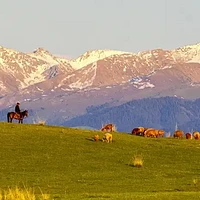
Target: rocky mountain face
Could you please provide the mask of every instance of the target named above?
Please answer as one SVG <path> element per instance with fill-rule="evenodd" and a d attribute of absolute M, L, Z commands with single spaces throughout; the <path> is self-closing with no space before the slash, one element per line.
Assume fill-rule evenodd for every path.
<path fill-rule="evenodd" d="M 135 53 L 107 50 L 96 50 L 87 52 L 75 59 L 69 60 L 53 55 L 43 48 L 39 48 L 31 53 L 24 53 L 11 49 L 0 47 L 0 110 L 4 111 L 13 110 L 16 101 L 20 101 L 22 108 L 32 110 L 32 116 L 29 117 L 29 122 L 35 122 L 39 119 L 45 120 L 50 124 L 62 124 L 63 122 L 85 113 L 87 108 L 91 106 L 97 106 L 106 103 L 111 107 L 120 105 L 134 99 L 140 99 L 150 97 L 177 96 L 181 98 L 190 99 L 200 98 L 199 88 L 200 86 L 200 43 L 194 45 L 186 46 L 169 51 L 169 50 L 158 49 Z"/>
<path fill-rule="evenodd" d="M 58 74 L 63 73 L 69 73 L 73 71 L 73 69 L 68 62 L 63 59 L 52 56 L 49 52 L 44 50 L 40 48 L 31 54 L 27 54 L 10 49 L 0 47 L 0 91 L 2 96 L 8 93 L 21 91 L 21 90 L 37 83 L 45 81 L 52 78 Z"/>

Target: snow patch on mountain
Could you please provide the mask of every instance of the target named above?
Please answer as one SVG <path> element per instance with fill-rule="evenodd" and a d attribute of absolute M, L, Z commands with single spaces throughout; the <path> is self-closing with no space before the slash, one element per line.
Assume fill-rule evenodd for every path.
<path fill-rule="evenodd" d="M 68 62 L 70 61 L 65 58 L 61 57 L 57 57 L 53 55 L 48 51 L 43 48 L 42 49 L 41 47 L 33 51 L 33 53 L 31 53 L 27 54 L 38 59 L 40 59 L 50 64 L 51 65 L 55 65 L 62 64 L 60 65 L 66 64 L 70 63 Z"/>
<path fill-rule="evenodd" d="M 123 71 L 126 72 L 127 67 L 125 65 Z"/>
<path fill-rule="evenodd" d="M 199 55 L 195 56 L 186 63 L 200 63 L 200 53 Z"/>
<path fill-rule="evenodd" d="M 37 56 L 33 54 L 29 54 L 29 55 L 38 59 L 40 59 L 44 61 L 49 63 L 50 65 L 54 65 L 59 64 L 55 59 L 50 56 L 44 55 L 46 56 L 37 55 L 39 56 Z"/>
<path fill-rule="evenodd" d="M 25 84 L 22 83 L 22 88 L 26 87 L 26 86 L 35 84 L 36 83 L 41 82 L 45 80 L 46 80 L 44 75 L 42 74 L 46 68 L 46 66 L 38 66 L 38 68 L 34 71 L 29 74 L 26 74 L 26 79 L 25 77 L 24 82 Z"/>
<path fill-rule="evenodd" d="M 43 90 L 38 87 L 36 87 L 37 90 L 41 92 L 45 92 Z M 43 96 L 43 95 L 42 94 L 42 96 Z"/>
<path fill-rule="evenodd" d="M 0 65 L 4 66 L 2 65 L 4 65 L 4 62 L 3 58 L 0 57 Z"/>
<path fill-rule="evenodd" d="M 153 84 L 149 82 L 151 81 L 147 78 L 150 76 L 138 76 L 136 77 L 135 77 L 129 81 L 135 88 L 140 89 L 150 88 L 154 88 L 156 86 Z"/>
<path fill-rule="evenodd" d="M 88 65 L 99 60 L 106 58 L 110 56 L 116 55 L 127 54 L 127 52 L 120 51 L 108 50 L 96 50 L 92 51 L 88 51 L 76 59 L 70 61 L 71 66 L 75 69 L 79 69 L 83 68 L 83 67 Z"/>
<path fill-rule="evenodd" d="M 200 43 L 196 43 L 198 44 L 184 46 L 173 50 L 171 52 L 174 58 L 178 61 L 192 63 L 200 63 Z"/>
<path fill-rule="evenodd" d="M 173 67 L 170 65 L 167 65 L 161 69 L 169 69 Z"/>
<path fill-rule="evenodd" d="M 142 82 L 144 83 L 139 83 L 137 86 L 135 85 L 136 88 L 141 89 L 149 88 L 153 88 L 156 86 L 154 85 L 149 82 Z"/>
<path fill-rule="evenodd" d="M 86 88 L 90 86 L 92 86 L 94 79 L 95 81 L 97 66 L 97 62 L 94 62 L 93 65 L 83 72 L 83 74 L 87 75 L 88 74 L 93 74 L 92 77 L 88 77 L 86 80 L 81 80 L 79 79 L 68 86 L 71 88 L 74 89 L 81 89 Z"/>
<path fill-rule="evenodd" d="M 4 91 L 6 91 L 7 88 L 5 86 L 3 81 L 0 81 L 0 88 L 1 92 Z"/>

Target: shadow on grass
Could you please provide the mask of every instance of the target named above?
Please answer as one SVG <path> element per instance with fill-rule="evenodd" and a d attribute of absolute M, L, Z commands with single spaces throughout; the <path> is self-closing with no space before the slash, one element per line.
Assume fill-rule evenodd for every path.
<path fill-rule="evenodd" d="M 94 142 L 104 142 L 102 141 L 104 140 L 100 139 L 97 141 L 94 140 L 94 138 L 85 138 L 86 140 Z"/>
<path fill-rule="evenodd" d="M 89 141 L 95 142 L 96 141 L 92 138 L 84 138 Z"/>
<path fill-rule="evenodd" d="M 97 141 L 94 140 L 94 138 L 85 138 L 86 140 L 94 142 L 103 142 L 103 140 L 101 139 L 100 139 Z M 112 140 L 111 144 L 115 142 L 116 141 Z M 106 142 L 104 142 L 104 143 L 108 143 Z"/>

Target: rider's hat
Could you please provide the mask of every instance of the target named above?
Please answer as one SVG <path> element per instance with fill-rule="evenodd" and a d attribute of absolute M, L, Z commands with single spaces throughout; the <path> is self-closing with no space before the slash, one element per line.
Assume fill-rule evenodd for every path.
<path fill-rule="evenodd" d="M 17 101 L 17 105 L 20 105 L 19 101 L 18 103 Z"/>

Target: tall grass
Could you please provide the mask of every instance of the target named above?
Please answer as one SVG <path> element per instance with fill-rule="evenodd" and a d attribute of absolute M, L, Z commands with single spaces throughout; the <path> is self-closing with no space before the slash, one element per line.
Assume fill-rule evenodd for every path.
<path fill-rule="evenodd" d="M 131 160 L 129 165 L 140 168 L 141 167 L 143 166 L 143 159 L 142 155 L 136 155 L 134 156 L 133 156 Z"/>
<path fill-rule="evenodd" d="M 15 187 L 16 188 L 10 188 L 2 190 L 0 190 L 0 200 L 50 200 L 50 196 L 49 194 L 45 194 L 41 193 L 42 194 L 38 195 L 35 194 L 33 189 L 31 189 Z"/>
<path fill-rule="evenodd" d="M 35 124 L 44 125 L 46 124 L 46 120 L 41 118 L 37 116 L 33 123 Z"/>

